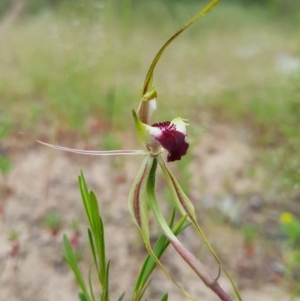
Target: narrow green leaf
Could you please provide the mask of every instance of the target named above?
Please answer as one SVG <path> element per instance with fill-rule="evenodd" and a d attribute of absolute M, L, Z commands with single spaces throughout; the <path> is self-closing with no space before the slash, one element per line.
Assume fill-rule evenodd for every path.
<path fill-rule="evenodd" d="M 157 199 L 156 201 L 155 186 L 156 171 L 157 165 L 157 161 L 156 157 L 153 161 L 153 163 L 149 176 L 147 183 L 147 192 L 149 204 L 150 207 L 153 212 L 156 219 L 159 224 L 161 229 L 166 237 L 167 235 L 168 240 L 177 241 L 180 245 L 180 243 L 177 238 L 169 227 L 164 218 L 158 206 Z M 167 276 L 177 287 L 183 294 L 192 300 L 197 300 L 194 298 L 183 289 L 165 269 L 163 269 Z M 157 264 L 159 264 L 160 263 L 158 259 Z M 151 252 L 150 255 L 152 255 Z"/>
<path fill-rule="evenodd" d="M 147 282 L 145 284 L 141 291 L 140 291 L 138 296 L 137 297 L 135 301 L 140 301 L 144 295 L 145 293 L 145 292 L 149 286 L 152 281 L 152 279 Z"/>
<path fill-rule="evenodd" d="M 174 34 L 168 40 L 161 48 L 156 55 L 151 64 L 146 76 L 143 87 L 142 92 L 142 96 L 147 93 L 147 92 L 151 87 L 153 80 L 153 76 L 154 70 L 164 51 L 172 42 L 175 39 L 184 31 L 191 25 L 196 21 L 202 17 L 214 7 L 220 0 L 213 0 L 187 23 L 179 30 Z"/>
<path fill-rule="evenodd" d="M 106 266 L 105 245 L 104 232 L 102 220 L 99 214 L 99 208 L 97 199 L 95 195 L 92 191 L 88 192 L 88 188 L 82 172 L 79 178 L 79 184 L 83 202 L 85 210 L 90 226 L 90 228 L 88 232 L 90 244 L 93 255 L 94 262 L 96 266 L 97 274 L 103 290 L 107 287 L 106 282 L 105 270 Z"/>
<path fill-rule="evenodd" d="M 64 253 L 64 257 L 66 261 L 72 270 L 74 274 L 78 284 L 80 287 L 85 297 L 85 301 L 91 301 L 90 297 L 89 297 L 87 289 L 78 266 L 77 260 L 73 249 L 67 236 L 65 234 L 63 237 Z"/>
<path fill-rule="evenodd" d="M 86 204 L 87 212 L 86 212 L 89 217 L 89 220 L 91 228 L 89 235 L 89 238 L 93 255 L 93 257 L 95 253 L 94 261 L 98 263 L 97 269 L 99 280 L 103 289 L 106 287 L 105 282 L 105 251 L 104 234 L 102 221 L 99 215 L 99 211 L 98 202 L 95 194 L 91 191 L 88 195 L 88 201 Z"/>
<path fill-rule="evenodd" d="M 92 300 L 95 301 L 95 298 L 92 285 L 91 276 L 91 265 L 89 268 L 88 280 L 89 282 L 90 293 Z"/>
<path fill-rule="evenodd" d="M 104 289 L 101 294 L 101 298 L 100 299 L 101 301 L 105 301 L 106 296 L 106 292 Z"/>
<path fill-rule="evenodd" d="M 140 293 L 142 290 L 151 274 L 157 265 L 150 255 L 148 255 L 143 264 L 138 277 L 137 280 L 135 287 L 134 292 L 140 296 L 140 298 L 133 300 L 139 300 L 142 298 L 143 294 Z M 153 251 L 157 257 L 159 260 L 169 245 L 170 243 L 166 236 L 162 234 L 158 239 L 155 244 Z M 176 236 L 190 226 L 190 224 L 188 224 L 184 225 L 184 224 L 186 220 L 187 216 L 181 218 L 175 226 L 172 231 Z M 170 222 L 170 226 L 172 226 L 174 221 L 175 214 L 175 210 L 173 210 Z"/>
<path fill-rule="evenodd" d="M 159 157 L 158 160 L 161 167 L 167 183 L 168 187 L 170 191 L 176 207 L 183 215 L 188 215 L 188 218 L 204 242 L 208 249 L 220 266 L 223 271 L 230 282 L 232 286 L 239 301 L 242 301 L 242 297 L 241 297 L 237 288 L 232 278 L 224 266 L 214 250 L 211 245 L 203 231 L 197 221 L 197 218 L 192 203 L 182 189 L 180 185 L 161 157 Z"/>
<path fill-rule="evenodd" d="M 118 299 L 118 301 L 122 301 L 125 295 L 125 291 Z"/>
<path fill-rule="evenodd" d="M 105 300 L 108 301 L 109 299 L 109 274 L 110 264 L 110 260 L 109 260 L 106 266 L 105 275 L 106 276 L 105 281 L 105 286 L 106 284 L 105 291 Z"/>
<path fill-rule="evenodd" d="M 100 277 L 100 273 L 99 269 L 98 262 L 96 255 L 95 249 L 94 242 L 91 230 L 89 228 L 88 230 L 88 235 L 91 249 L 93 257 L 94 262 L 98 276 L 99 277 Z"/>
<path fill-rule="evenodd" d="M 167 301 L 168 299 L 168 293 L 167 293 L 162 297 L 161 301 Z"/>
<path fill-rule="evenodd" d="M 149 254 L 152 258 L 165 274 L 182 293 L 186 296 L 192 300 L 196 300 L 186 292 L 176 281 L 170 274 L 163 265 L 157 257 L 157 256 L 152 249 L 150 242 L 149 232 L 148 213 L 148 195 L 147 186 L 150 170 L 151 172 L 153 163 L 156 159 L 150 156 L 147 156 L 144 161 L 140 170 L 136 178 L 130 191 L 129 198 L 129 208 L 134 220 L 138 227 L 144 243 L 147 250 Z M 135 294 L 132 299 L 135 300 Z M 172 236 L 173 234 L 171 230 Z"/>
<path fill-rule="evenodd" d="M 172 228 L 174 223 L 176 211 L 176 208 L 173 208 L 172 214 L 171 217 L 169 224 L 169 227 Z"/>
<path fill-rule="evenodd" d="M 82 174 L 82 170 L 81 173 L 78 179 L 79 183 L 80 190 L 82 198 L 83 203 L 87 217 L 88 217 L 89 223 L 91 226 L 92 228 L 92 223 L 90 217 L 88 203 L 89 205 L 89 195 L 88 190 L 83 173 Z"/>
<path fill-rule="evenodd" d="M 78 296 L 80 300 L 81 301 L 87 301 L 87 300 L 85 296 L 81 291 L 80 293 L 79 291 Z"/>

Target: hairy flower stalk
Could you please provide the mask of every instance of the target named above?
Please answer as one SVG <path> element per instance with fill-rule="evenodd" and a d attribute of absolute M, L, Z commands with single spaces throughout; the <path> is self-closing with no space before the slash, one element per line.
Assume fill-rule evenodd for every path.
<path fill-rule="evenodd" d="M 187 120 L 178 117 L 170 121 L 166 121 L 150 124 L 150 118 L 152 114 L 156 109 L 157 92 L 156 88 L 152 87 L 154 69 L 167 46 L 181 33 L 192 24 L 214 7 L 220 0 L 213 0 L 201 11 L 182 28 L 173 35 L 162 47 L 154 58 L 146 76 L 143 87 L 141 100 L 137 112 L 132 111 L 137 135 L 144 147 L 144 150 L 131 150 L 97 151 L 79 150 L 50 144 L 37 140 L 41 144 L 60 150 L 81 154 L 90 155 L 139 155 L 144 156 L 144 160 L 130 190 L 128 201 L 129 209 L 133 219 L 139 230 L 146 248 L 151 257 L 167 276 L 178 288 L 183 294 L 192 300 L 196 300 L 183 289 L 169 273 L 155 254 L 150 244 L 149 213 L 149 207 L 153 212 L 155 217 L 163 233 L 167 238 L 178 253 L 204 283 L 207 286 L 223 301 L 232 301 L 228 294 L 221 288 L 217 281 L 207 271 L 203 265 L 190 251 L 185 248 L 173 233 L 166 221 L 158 205 L 155 190 L 155 176 L 158 163 L 162 170 L 172 197 L 174 206 L 180 212 L 184 219 L 187 218 L 193 226 L 231 283 L 234 290 L 239 301 L 243 301 L 232 279 L 221 262 L 199 225 L 193 205 L 182 189 L 162 157 L 163 151 L 167 152 L 167 161 L 172 162 L 181 159 L 187 152 L 189 145 L 186 141 L 186 134 Z"/>

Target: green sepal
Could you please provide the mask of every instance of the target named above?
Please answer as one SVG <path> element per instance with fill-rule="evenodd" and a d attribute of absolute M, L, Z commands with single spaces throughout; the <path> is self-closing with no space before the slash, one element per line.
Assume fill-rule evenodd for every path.
<path fill-rule="evenodd" d="M 153 87 L 150 89 L 143 95 L 142 100 L 143 101 L 149 101 L 153 99 L 156 99 L 157 97 L 157 89 L 154 87 Z"/>
<path fill-rule="evenodd" d="M 153 76 L 154 70 L 164 51 L 173 41 L 175 39 L 184 31 L 191 25 L 196 21 L 202 17 L 214 7 L 220 0 L 213 0 L 187 23 L 179 30 L 169 38 L 167 42 L 163 45 L 154 58 L 147 73 L 143 86 L 142 93 L 141 91 L 142 96 L 146 94 L 151 86 L 153 81 Z"/>
<path fill-rule="evenodd" d="M 242 301 L 242 297 L 241 297 L 237 288 L 232 278 L 224 266 L 214 250 L 197 221 L 196 215 L 192 203 L 182 189 L 180 185 L 161 157 L 159 157 L 158 160 L 162 170 L 173 199 L 175 205 L 178 210 L 184 215 L 188 215 L 188 219 L 192 224 L 196 230 L 199 235 L 202 239 L 210 252 L 214 257 L 230 282 L 239 301 Z"/>
<path fill-rule="evenodd" d="M 157 159 L 155 158 L 151 169 L 147 184 L 147 195 L 148 193 L 149 206 L 153 212 L 154 215 L 161 229 L 168 240 L 177 241 L 180 245 L 180 243 L 166 222 L 158 206 L 158 203 L 156 198 L 155 189 L 156 167 L 157 169 Z M 182 293 L 190 299 L 193 300 L 197 300 L 193 297 L 179 285 L 178 284 L 169 274 L 166 274 L 174 283 Z M 183 217 L 186 218 L 186 216 Z"/>
<path fill-rule="evenodd" d="M 152 249 L 150 242 L 149 232 L 148 211 L 148 187 L 147 189 L 149 174 L 152 169 L 153 163 L 156 159 L 149 155 L 144 160 L 141 168 L 133 184 L 129 194 L 129 209 L 135 222 L 139 228 L 143 241 L 148 252 L 151 257 L 155 262 L 162 270 L 165 274 L 182 293 L 186 296 L 192 300 L 196 300 L 186 292 L 176 281 L 170 274 L 162 264 L 157 256 Z M 137 207 L 139 211 L 137 213 Z M 173 234 L 171 230 L 172 236 Z"/>
<path fill-rule="evenodd" d="M 155 268 L 157 264 L 149 254 L 143 264 L 138 277 L 134 290 L 134 294 L 132 300 L 137 301 L 141 300 L 144 293 L 145 289 L 150 283 L 146 281 L 150 278 L 149 277 Z M 166 236 L 162 234 L 158 239 L 155 244 L 153 250 L 154 254 L 155 254 L 159 260 L 169 245 L 170 243 Z M 181 218 L 172 230 L 176 236 L 190 226 L 190 223 L 184 225 L 187 216 Z M 172 228 L 174 223 L 176 211 L 174 207 L 169 224 L 169 227 Z"/>
<path fill-rule="evenodd" d="M 132 114 L 134 119 L 135 125 L 135 126 L 139 140 L 144 144 L 147 142 L 149 135 L 149 131 L 148 133 L 147 127 L 143 122 L 142 123 L 134 110 L 132 110 Z"/>

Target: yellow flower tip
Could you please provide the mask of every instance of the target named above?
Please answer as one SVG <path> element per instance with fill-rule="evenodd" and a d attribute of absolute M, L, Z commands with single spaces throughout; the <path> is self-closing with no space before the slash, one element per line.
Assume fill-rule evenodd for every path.
<path fill-rule="evenodd" d="M 280 219 L 280 223 L 283 224 L 283 225 L 292 223 L 295 219 L 295 217 L 293 216 L 294 215 L 288 212 L 283 212 L 282 214 L 281 212 Z"/>
<path fill-rule="evenodd" d="M 144 101 L 148 101 L 153 99 L 157 99 L 157 90 L 154 86 L 152 89 L 144 94 L 142 98 L 143 100 Z"/>

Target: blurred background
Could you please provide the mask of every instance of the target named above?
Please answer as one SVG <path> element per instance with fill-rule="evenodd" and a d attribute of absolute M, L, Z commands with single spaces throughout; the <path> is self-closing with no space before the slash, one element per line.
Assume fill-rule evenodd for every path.
<path fill-rule="evenodd" d="M 39 0 L 1 0 L 0 5 L 0 285 L 0 300 L 57 300 L 76 300 L 78 288 L 62 257 L 62 234 L 67 233 L 72 239 L 83 268 L 86 272 L 91 261 L 87 245 L 86 224 L 77 183 L 77 176 L 82 169 L 90 187 L 96 192 L 107 228 L 107 251 L 111 261 L 112 294 L 116 299 L 125 289 L 129 298 L 139 265 L 146 254 L 127 210 L 127 196 L 141 158 L 112 158 L 88 157 L 54 151 L 38 145 L 30 138 L 17 133 L 21 131 L 47 142 L 73 148 L 97 150 L 124 149 L 140 149 L 130 111 L 137 108 L 145 75 L 156 53 L 166 40 L 205 5 L 207 1 L 185 0 Z M 188 137 L 190 146 L 188 155 L 170 166 L 194 204 L 200 223 L 215 249 L 236 281 L 245 300 L 299 300 L 300 286 L 300 140 L 299 130 L 300 110 L 300 0 L 224 0 L 206 16 L 191 27 L 166 50 L 154 74 L 154 84 L 158 90 L 158 109 L 152 118 L 153 122 L 170 120 L 177 116 L 189 119 Z M 170 249 L 164 262 L 175 277 L 196 297 L 206 300 L 216 300 Z M 147 295 L 148 300 L 157 300 L 168 290 L 171 300 L 183 300 L 181 295 L 158 270 Z M 218 268 L 192 230 L 188 229 L 180 238 L 217 276 Z M 161 174 L 158 179 L 157 190 L 162 208 L 168 218 L 172 210 L 171 199 Z M 153 220 L 151 226 L 154 239 L 161 233 Z M 221 282 L 230 291 L 228 283 L 221 276 Z"/>

